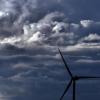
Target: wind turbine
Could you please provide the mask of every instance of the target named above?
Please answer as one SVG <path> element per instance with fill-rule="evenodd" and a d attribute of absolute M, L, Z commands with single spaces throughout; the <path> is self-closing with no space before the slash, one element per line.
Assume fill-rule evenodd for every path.
<path fill-rule="evenodd" d="M 61 97 L 60 96 L 60 100 L 62 100 L 69 89 L 72 84 L 73 88 L 73 100 L 76 100 L 76 81 L 80 80 L 84 80 L 88 79 L 86 80 L 91 79 L 100 79 L 100 77 L 90 76 L 79 76 L 75 75 L 75 77 L 70 70 L 61 52 L 59 48 L 58 49 L 60 54 L 63 62 L 64 62 L 64 64 L 71 78 L 71 79 L 64 91 Z"/>

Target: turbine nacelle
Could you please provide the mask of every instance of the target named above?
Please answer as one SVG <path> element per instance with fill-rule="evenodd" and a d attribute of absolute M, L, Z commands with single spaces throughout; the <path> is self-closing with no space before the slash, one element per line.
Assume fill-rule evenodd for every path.
<path fill-rule="evenodd" d="M 73 76 L 72 79 L 73 80 L 75 81 L 81 79 L 77 76 Z"/>

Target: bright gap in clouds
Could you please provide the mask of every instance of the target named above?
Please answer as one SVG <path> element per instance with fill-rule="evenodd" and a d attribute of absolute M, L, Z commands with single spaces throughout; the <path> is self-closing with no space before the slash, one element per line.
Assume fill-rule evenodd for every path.
<path fill-rule="evenodd" d="M 9 15 L 9 13 L 1 11 L 0 12 L 0 18 L 1 18 L 5 17 Z"/>

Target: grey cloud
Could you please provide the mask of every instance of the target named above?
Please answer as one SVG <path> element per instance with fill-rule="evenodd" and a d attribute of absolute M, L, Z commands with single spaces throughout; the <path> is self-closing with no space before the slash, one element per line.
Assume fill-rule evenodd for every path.
<path fill-rule="evenodd" d="M 92 29 L 97 30 L 100 26 L 100 22 L 99 21 L 89 20 L 82 20 L 81 19 L 80 24 L 83 26 L 81 27 L 88 28 L 88 30 L 91 29 L 89 30 L 94 30 Z"/>
<path fill-rule="evenodd" d="M 96 26 L 93 24 L 97 24 L 93 21 L 91 20 L 81 20 L 80 23 L 84 28 L 89 28 L 87 27 Z"/>
<path fill-rule="evenodd" d="M 79 51 L 83 50 L 81 51 L 88 50 L 94 50 L 95 52 L 95 49 L 99 50 L 100 48 L 99 44 L 100 45 L 99 43 L 78 43 L 78 44 L 66 47 L 65 50 L 70 52 L 73 51 Z"/>
<path fill-rule="evenodd" d="M 16 36 L 5 37 L 2 39 L 1 39 L 0 43 L 3 44 L 8 44 L 15 45 L 20 47 L 22 44 L 23 46 L 26 45 L 36 42 L 41 42 L 47 40 L 48 42 L 48 37 L 53 34 L 55 33 L 52 32 L 53 28 L 55 28 L 58 24 L 60 28 L 61 27 L 62 27 L 61 31 L 64 27 L 65 30 L 66 24 L 64 23 L 56 22 L 57 20 L 57 18 L 61 18 L 63 15 L 61 13 L 55 12 L 56 13 L 52 13 L 47 15 L 41 20 L 37 23 L 32 23 L 28 25 L 24 25 L 23 30 L 24 30 L 24 34 L 23 34 L 19 36 L 18 36 L 14 35 Z M 56 34 L 57 29 L 53 31 L 55 31 Z"/>
<path fill-rule="evenodd" d="M 79 59 L 81 60 L 77 60 L 76 63 L 94 63 L 92 64 L 96 63 L 97 64 L 98 63 L 99 65 L 100 61 L 100 60 L 87 59 Z"/>
<path fill-rule="evenodd" d="M 100 40 L 100 36 L 98 34 L 94 33 L 90 33 L 90 34 L 82 39 L 81 40 L 81 41 L 88 42 L 99 42 Z"/>
<path fill-rule="evenodd" d="M 99 22 L 89 21 L 83 20 L 82 23 L 80 24 L 72 23 L 69 24 L 69 23 L 62 21 L 57 20 L 57 18 L 61 18 L 62 20 L 62 16 L 64 17 L 63 13 L 55 12 L 53 13 L 47 14 L 45 17 L 38 22 L 36 23 L 32 23 L 28 25 L 24 25 L 23 29 L 24 31 L 25 32 L 21 35 L 17 36 L 6 37 L 0 40 L 1 44 L 1 47 L 6 47 L 6 43 L 7 44 L 13 46 L 11 47 L 15 47 L 15 51 L 17 51 L 17 48 L 22 51 L 28 52 L 27 51 L 27 49 L 31 49 L 29 51 L 34 47 L 38 49 L 42 47 L 43 48 L 51 48 L 52 50 L 58 46 L 68 46 L 66 50 L 69 51 L 70 51 L 89 50 L 94 50 L 94 48 L 97 48 L 99 51 L 99 42 L 97 43 L 92 43 L 92 41 L 98 41 L 99 39 L 99 35 L 97 34 L 87 33 L 89 34 L 83 33 L 81 35 L 81 31 L 85 29 L 84 25 L 82 30 L 82 28 L 81 24 L 84 23 L 82 24 L 86 24 L 87 29 L 89 29 L 91 25 L 94 26 L 99 25 Z M 86 43 L 85 41 L 90 41 L 90 43 Z M 69 32 L 69 28 L 71 29 Z M 5 46 L 3 46 L 4 44 Z"/>
<path fill-rule="evenodd" d="M 46 12 L 47 9 L 49 10 L 48 6 L 47 8 L 45 11 L 44 7 L 40 7 L 43 5 L 40 6 L 39 0 L 23 0 L 19 1 L 13 0 L 8 0 L 10 1 L 4 0 L 6 1 L 1 1 L 0 12 L 1 12 L 0 15 L 1 13 L 0 17 L 1 15 L 0 24 L 1 28 L 0 31 L 1 29 L 0 35 L 9 34 L 7 35 L 20 34 L 22 32 L 22 28 L 25 23 L 29 23 L 27 24 L 38 21 L 39 20 L 43 17 L 45 16 Z M 51 5 L 53 1 L 50 1 Z M 23 5 L 23 6 L 21 5 L 22 3 Z M 1 33 L 5 32 L 4 33 L 4 34 Z M 41 13 L 40 11 L 41 9 Z"/>
<path fill-rule="evenodd" d="M 22 33 L 22 29 L 24 24 L 26 23 L 30 24 L 31 23 L 36 22 L 43 18 L 46 14 L 57 11 L 64 13 L 66 15 L 64 11 L 65 10 L 68 14 L 69 12 L 72 13 L 75 8 L 75 11 L 77 11 L 77 2 L 81 4 L 82 3 L 78 0 L 78 1 L 74 1 L 74 3 L 72 1 L 66 0 L 67 1 L 63 0 L 62 1 L 60 0 L 50 0 L 52 1 L 43 0 L 42 2 L 39 0 L 20 0 L 22 1 L 8 0 L 10 1 L 4 0 L 6 1 L 1 1 L 1 11 L 3 16 L 7 14 L 6 18 L 2 19 L 1 21 L 3 25 L 1 29 L 2 30 L 1 35 L 3 31 L 4 32 L 6 33 L 4 34 L 9 34 L 11 35 L 15 33 L 18 34 Z M 66 9 L 65 5 L 66 3 L 69 11 L 68 13 L 67 11 L 64 9 Z M 88 18 L 82 18 L 79 20 L 83 19 L 87 19 Z M 75 13 L 70 16 L 74 16 L 74 15 L 76 12 Z M 93 23 L 94 23 L 91 19 L 90 21 Z M 83 0 L 82 2 L 84 2 L 83 4 L 85 3 Z M 97 0 L 96 2 L 93 4 L 96 4 Z M 62 20 L 61 18 L 58 20 Z M 23 4 L 23 6 L 20 5 Z M 77 12 L 80 13 L 80 12 L 81 11 Z M 72 5 L 74 4 L 74 6 Z M 81 8 L 80 10 L 82 10 Z M 70 17 L 69 15 L 68 17 Z M 90 20 L 86 20 L 88 21 Z M 76 27 L 78 27 L 77 25 Z M 10 27 L 10 31 L 9 29 Z"/>

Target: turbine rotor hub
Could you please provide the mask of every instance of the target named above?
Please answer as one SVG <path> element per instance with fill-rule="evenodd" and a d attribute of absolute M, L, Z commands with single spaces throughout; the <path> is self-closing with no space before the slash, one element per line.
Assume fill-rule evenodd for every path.
<path fill-rule="evenodd" d="M 72 80 L 79 80 L 79 77 L 78 76 L 74 76 L 73 78 L 72 76 Z"/>

